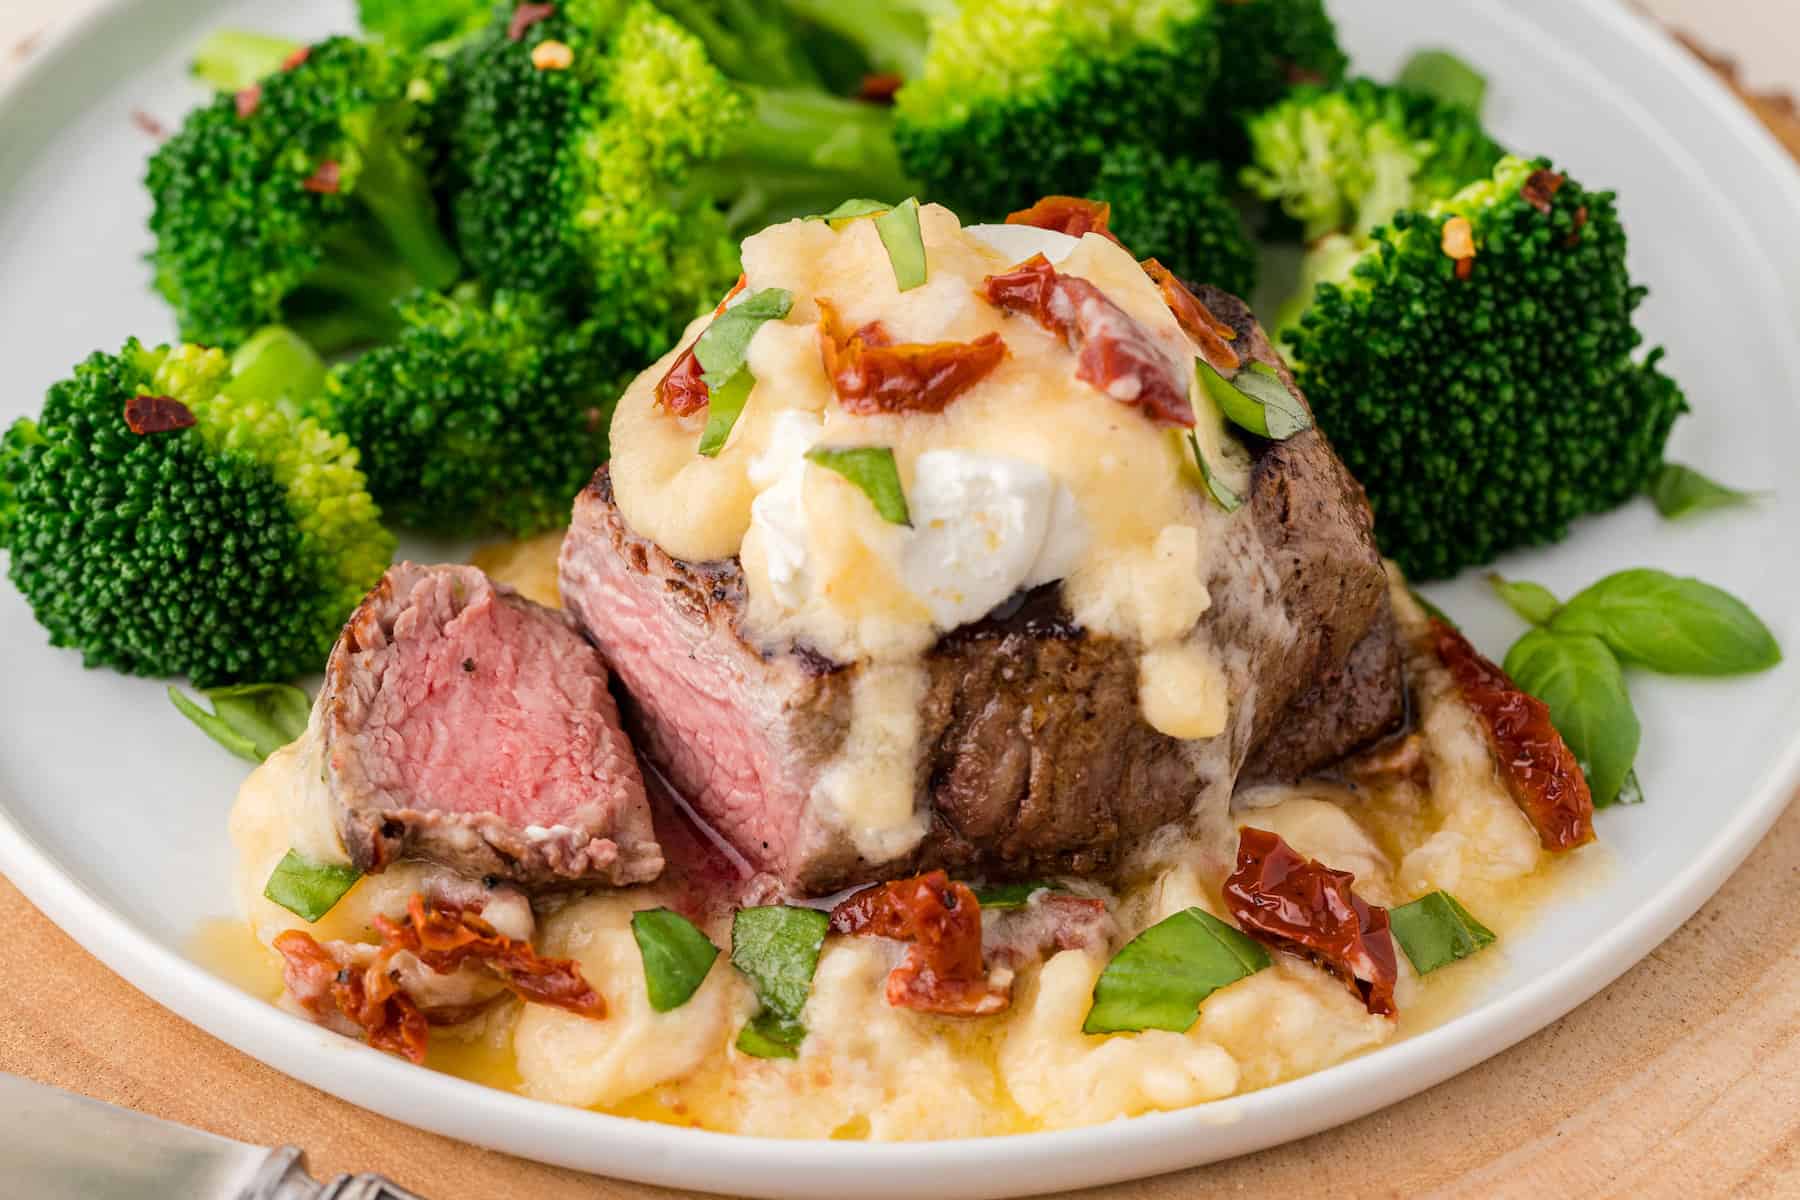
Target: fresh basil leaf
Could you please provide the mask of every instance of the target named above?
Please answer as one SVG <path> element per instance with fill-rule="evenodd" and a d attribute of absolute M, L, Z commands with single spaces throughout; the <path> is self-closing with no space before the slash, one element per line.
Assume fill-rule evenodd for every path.
<path fill-rule="evenodd" d="M 894 524 L 910 525 L 910 514 L 892 450 L 886 447 L 821 447 L 809 449 L 804 456 L 807 460 L 842 476 L 864 493 L 884 519 Z"/>
<path fill-rule="evenodd" d="M 1003 910 L 1025 908 L 1028 904 L 1032 895 L 1040 891 L 1054 890 L 1052 884 L 1041 881 L 1020 883 L 1000 884 L 973 889 L 975 897 L 983 910 Z"/>
<path fill-rule="evenodd" d="M 1748 504 L 1757 498 L 1755 494 L 1734 489 L 1718 483 L 1694 469 L 1681 464 L 1666 462 L 1652 480 L 1646 490 L 1660 514 L 1667 519 L 1675 519 L 1695 513 Z"/>
<path fill-rule="evenodd" d="M 863 198 L 854 198 L 845 200 L 828 212 L 808 215 L 805 220 L 820 220 L 829 223 L 849 220 L 874 215 L 892 210 L 896 206 L 880 201 Z"/>
<path fill-rule="evenodd" d="M 726 384 L 710 388 L 707 422 L 702 432 L 697 448 L 697 454 L 709 457 L 716 457 L 727 441 L 746 404 L 756 381 L 748 368 L 739 370 Z"/>
<path fill-rule="evenodd" d="M 1204 388 L 1228 419 L 1240 427 L 1259 436 L 1279 441 L 1312 427 L 1312 418 L 1305 405 L 1292 395 L 1274 371 L 1261 363 L 1250 363 L 1228 379 L 1203 359 L 1196 359 L 1196 369 Z"/>
<path fill-rule="evenodd" d="M 874 219 L 875 227 L 889 257 L 899 291 L 904 292 L 923 285 L 927 280 L 927 261 L 919 219 L 919 204 L 916 198 L 910 198 Z"/>
<path fill-rule="evenodd" d="M 1552 722 L 1578 760 L 1597 806 L 1614 804 L 1633 765 L 1642 733 L 1617 658 L 1598 637 L 1534 628 L 1517 641 L 1506 656 L 1504 670 L 1521 689 L 1543 701 L 1549 709 Z"/>
<path fill-rule="evenodd" d="M 750 981 L 762 1008 L 740 1034 L 737 1045 L 742 1052 L 762 1057 L 792 1057 L 805 1032 L 800 1020 L 829 924 L 829 916 L 820 910 L 787 906 L 768 906 L 739 909 L 733 920 L 731 961 Z"/>
<path fill-rule="evenodd" d="M 784 289 L 770 288 L 748 294 L 714 318 L 694 344 L 694 354 L 702 369 L 704 381 L 710 389 L 726 386 L 745 366 L 749 345 L 756 332 L 768 321 L 784 319 L 792 309 L 792 294 Z"/>
<path fill-rule="evenodd" d="M 1603 639 L 1625 662 L 1668 674 L 1710 676 L 1750 673 L 1769 669 L 1781 661 L 1781 651 L 1772 633 L 1746 605 L 1722 590 L 1693 578 L 1677 577 L 1656 569 L 1639 568 L 1610 575 L 1572 597 L 1550 624 L 1557 632 L 1587 634 Z"/>
<path fill-rule="evenodd" d="M 1402 69 L 1396 81 L 1398 86 L 1428 95 L 1446 104 L 1463 107 L 1477 114 L 1482 111 L 1487 85 L 1486 78 L 1458 56 L 1443 50 L 1427 50 L 1415 53 Z"/>
<path fill-rule="evenodd" d="M 253 762 L 263 762 L 270 754 L 296 740 L 305 731 L 312 702 L 303 690 L 286 684 L 246 684 L 203 690 L 201 694 L 213 705 L 210 713 L 173 685 L 166 690 L 174 706 L 210 737 L 232 753 Z"/>
<path fill-rule="evenodd" d="M 1188 438 L 1196 465 L 1208 492 L 1216 503 L 1227 513 L 1235 511 L 1243 504 L 1242 498 L 1221 479 L 1215 475 L 1205 457 L 1196 436 L 1189 432 Z"/>
<path fill-rule="evenodd" d="M 1497 573 L 1490 573 L 1488 579 L 1499 597 L 1521 618 L 1534 625 L 1547 624 L 1560 606 L 1560 602 L 1550 590 L 1541 585 L 1527 581 L 1509 581 Z"/>
<path fill-rule="evenodd" d="M 718 953 L 718 948 L 686 918 L 666 908 L 635 911 L 631 919 L 632 932 L 640 950 L 649 1000 L 654 1011 L 666 1012 L 680 1007 L 688 1001 L 705 979 Z"/>
<path fill-rule="evenodd" d="M 1389 915 L 1392 934 L 1418 974 L 1423 975 L 1478 952 L 1496 940 L 1495 935 L 1478 921 L 1451 895 L 1442 891 L 1434 891 L 1414 901 L 1391 909 Z"/>
<path fill-rule="evenodd" d="M 1197 907 L 1190 907 L 1141 932 L 1116 954 L 1096 982 L 1092 1003 L 1082 1030 L 1091 1034 L 1140 1031 L 1152 1028 L 1184 1033 L 1197 1019 L 1199 1004 L 1216 990 L 1269 966 L 1268 953 L 1250 937 Z"/>
<path fill-rule="evenodd" d="M 330 911 L 361 877 L 361 873 L 347 864 L 319 863 L 306 859 L 290 847 L 265 884 L 264 897 L 312 923 Z"/>

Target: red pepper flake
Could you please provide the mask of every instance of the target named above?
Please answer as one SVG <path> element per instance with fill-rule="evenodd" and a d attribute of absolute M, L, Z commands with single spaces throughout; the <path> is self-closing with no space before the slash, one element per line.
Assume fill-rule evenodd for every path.
<path fill-rule="evenodd" d="M 1150 421 L 1192 429 L 1195 418 L 1183 377 L 1145 328 L 1111 301 L 1093 283 L 1079 277 L 1059 275 L 1041 253 L 1007 272 L 985 278 L 982 295 L 1003 310 L 1028 314 L 1074 349 L 1079 349 L 1076 375 L 1119 402 L 1141 408 Z"/>
<path fill-rule="evenodd" d="M 859 100 L 890 107 L 894 102 L 894 97 L 904 83 L 903 77 L 896 73 L 871 73 L 863 76 L 856 95 Z"/>
<path fill-rule="evenodd" d="M 598 1018 L 606 1015 L 605 999 L 587 983 L 573 960 L 540 958 L 529 942 L 512 939 L 497 932 L 476 914 L 445 905 L 429 904 L 417 893 L 410 900 L 404 925 L 379 914 L 372 921 L 383 937 L 382 962 L 405 949 L 436 973 L 449 974 L 470 960 L 480 964 L 522 1000 L 553 1006 L 585 1017 Z"/>
<path fill-rule="evenodd" d="M 514 42 L 521 41 L 529 28 L 553 16 L 557 7 L 551 3 L 521 3 L 514 9 L 507 27 L 507 37 Z"/>
<path fill-rule="evenodd" d="M 305 63 L 309 57 L 311 46 L 301 46 L 285 57 L 280 65 L 280 69 L 284 71 L 290 71 Z"/>
<path fill-rule="evenodd" d="M 1521 189 L 1521 196 L 1542 214 L 1548 215 L 1551 210 L 1552 200 L 1565 182 L 1565 175 L 1545 169 L 1538 169 L 1529 176 Z"/>
<path fill-rule="evenodd" d="M 262 94 L 261 84 L 253 83 L 236 92 L 234 97 L 236 113 L 239 118 L 247 118 L 253 115 L 260 105 Z"/>
<path fill-rule="evenodd" d="M 1158 287 L 1172 313 L 1206 360 L 1213 368 L 1223 374 L 1236 371 L 1241 365 L 1240 355 L 1227 343 L 1236 339 L 1237 331 L 1214 314 L 1167 268 L 1154 258 L 1143 260 L 1141 267 Z"/>
<path fill-rule="evenodd" d="M 321 161 L 313 173 L 302 184 L 305 190 L 320 194 L 337 194 L 341 186 L 341 169 L 338 161 L 327 159 Z"/>
<path fill-rule="evenodd" d="M 1571 248 L 1579 244 L 1581 236 L 1589 217 L 1589 211 L 1586 205 L 1581 205 L 1573 215 L 1573 227 L 1571 232 L 1565 240 L 1565 246 Z"/>
<path fill-rule="evenodd" d="M 133 124 L 141 131 L 150 136 L 159 140 L 166 138 L 168 133 L 167 128 L 153 115 L 141 109 L 133 109 L 130 114 Z"/>
<path fill-rule="evenodd" d="M 1432 620 L 1430 628 L 1437 655 L 1449 671 L 1463 700 L 1475 711 L 1489 732 L 1503 779 L 1514 800 L 1536 830 L 1543 848 L 1552 852 L 1572 849 L 1594 840 L 1592 793 L 1576 758 L 1553 725 L 1547 705 L 1519 689 L 1501 668 L 1475 650 L 1463 635 L 1445 622 Z"/>
<path fill-rule="evenodd" d="M 831 913 L 830 930 L 843 934 L 883 937 L 910 943 L 904 959 L 887 977 L 885 992 L 889 1005 L 945 1015 L 960 1016 L 986 1015 L 1004 1010 L 1010 1002 L 1009 990 L 991 983 L 983 967 L 980 905 L 970 887 L 952 881 L 940 870 L 866 889 L 841 902 Z"/>
<path fill-rule="evenodd" d="M 428 1042 L 428 1022 L 416 1003 L 406 996 L 385 969 L 385 959 L 378 954 L 375 963 L 361 969 L 343 964 L 307 932 L 293 928 L 277 936 L 272 945 L 284 958 L 283 973 L 287 991 L 310 1016 L 325 1024 L 334 1011 L 361 1029 L 370 1046 L 407 1058 L 414 1063 L 424 1063 Z"/>
<path fill-rule="evenodd" d="M 1030 226 L 1053 231 L 1079 238 L 1090 232 L 1102 235 L 1117 244 L 1122 244 L 1109 229 L 1111 206 L 1108 202 L 1063 195 L 1052 195 L 1041 198 L 1032 207 L 1009 214 L 1004 223 Z"/>
<path fill-rule="evenodd" d="M 1351 890 L 1355 876 L 1304 858 L 1275 833 L 1249 827 L 1241 829 L 1236 868 L 1224 886 L 1225 907 L 1247 933 L 1277 948 L 1309 957 L 1343 980 L 1374 1016 L 1396 1016 L 1394 990 L 1397 978 L 1397 961 L 1386 908 L 1367 904 Z"/>
<path fill-rule="evenodd" d="M 938 413 L 994 370 L 1007 355 L 1007 347 L 997 333 L 988 333 L 971 342 L 953 342 L 893 344 L 879 322 L 869 324 L 846 336 L 841 333 L 834 307 L 819 299 L 821 353 L 826 374 L 831 379 L 839 401 L 847 411 L 860 415 L 907 412 Z"/>
<path fill-rule="evenodd" d="M 162 395 L 135 395 L 127 400 L 124 409 L 124 419 L 131 432 L 141 436 L 175 431 L 192 427 L 196 424 L 196 418 L 189 408 L 173 397 Z"/>

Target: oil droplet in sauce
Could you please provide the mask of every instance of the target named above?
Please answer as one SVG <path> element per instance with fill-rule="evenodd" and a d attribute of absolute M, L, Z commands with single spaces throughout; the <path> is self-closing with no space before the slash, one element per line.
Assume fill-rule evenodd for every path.
<path fill-rule="evenodd" d="M 187 948 L 189 957 L 210 971 L 252 995 L 273 1002 L 282 994 L 284 985 L 278 958 L 272 950 L 256 940 L 246 921 L 234 918 L 210 918 L 202 922 L 190 939 Z"/>

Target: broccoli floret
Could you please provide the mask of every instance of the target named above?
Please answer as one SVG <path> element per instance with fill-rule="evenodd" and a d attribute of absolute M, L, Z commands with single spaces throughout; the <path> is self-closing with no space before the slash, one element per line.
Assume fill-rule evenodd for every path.
<path fill-rule="evenodd" d="M 1336 30 L 1322 0 L 1240 0 L 1216 3 L 1220 47 L 1220 67 L 1210 102 L 1214 117 L 1207 143 L 1210 157 L 1236 164 L 1247 160 L 1249 149 L 1243 126 L 1244 118 L 1279 101 L 1298 83 L 1330 88 L 1342 83 L 1348 59 L 1338 44 Z"/>
<path fill-rule="evenodd" d="M 1300 222 L 1308 242 L 1336 233 L 1365 237 L 1404 206 L 1419 206 L 1449 197 L 1463 186 L 1486 177 L 1506 151 L 1483 131 L 1478 112 L 1412 90 L 1358 78 L 1336 89 L 1305 85 L 1247 122 L 1252 160 L 1241 176 L 1246 186 Z"/>
<path fill-rule="evenodd" d="M 1435 205 L 1399 213 L 1349 266 L 1345 283 L 1325 283 L 1290 336 L 1298 379 L 1339 454 L 1370 495 L 1380 546 L 1416 579 L 1442 577 L 1515 547 L 1559 540 L 1577 516 L 1613 508 L 1641 489 L 1658 467 L 1673 420 L 1687 408 L 1680 389 L 1659 370 L 1660 350 L 1638 360 L 1633 314 L 1646 292 L 1627 275 L 1625 235 L 1611 193 L 1590 191 L 1539 163 L 1507 158 L 1484 180 Z"/>
<path fill-rule="evenodd" d="M 15 422 L 0 445 L 0 542 L 10 550 L 10 575 L 57 646 L 79 648 L 87 664 L 152 675 L 187 674 L 199 686 L 284 679 L 320 668 L 343 621 L 387 565 L 393 550 L 347 440 L 291 413 L 295 393 L 322 378 L 323 367 L 295 335 L 283 331 L 255 338 L 236 359 L 196 346 L 146 348 L 133 339 L 116 354 L 95 353 L 49 390 L 41 416 Z"/>
<path fill-rule="evenodd" d="M 478 535 L 501 531 L 520 537 L 567 523 L 572 499 L 606 455 L 608 417 L 623 381 L 611 355 L 597 347 L 594 325 L 570 325 L 564 315 L 533 296 L 502 293 L 488 303 L 466 287 L 453 295 L 421 294 L 400 305 L 406 323 L 396 339 L 332 371 L 323 418 L 361 451 L 373 494 L 391 519 L 410 528 L 439 534 Z"/>
<path fill-rule="evenodd" d="M 1087 195 L 1111 204 L 1111 231 L 1140 258 L 1154 257 L 1187 281 L 1213 284 L 1237 295 L 1248 296 L 1255 288 L 1258 270 L 1257 249 L 1234 202 L 1222 165 L 1185 158 L 1172 159 L 1146 147 L 1126 146 L 1109 153 Z"/>
<path fill-rule="evenodd" d="M 441 231 L 414 127 L 417 109 L 407 96 L 414 75 L 406 60 L 374 46 L 336 37 L 311 48 L 303 62 L 269 76 L 248 96 L 222 95 L 195 111 L 151 159 L 147 181 L 154 205 L 150 223 L 156 244 L 151 256 L 157 287 L 175 308 L 184 339 L 212 345 L 234 346 L 261 325 L 282 321 L 299 329 L 325 352 L 384 337 L 393 330 L 392 300 L 418 287 L 445 287 L 460 274 L 460 262 Z"/>
<path fill-rule="evenodd" d="M 358 21 L 366 33 L 397 49 L 413 52 L 437 53 L 484 28 L 496 12 L 496 0 L 357 0 Z"/>

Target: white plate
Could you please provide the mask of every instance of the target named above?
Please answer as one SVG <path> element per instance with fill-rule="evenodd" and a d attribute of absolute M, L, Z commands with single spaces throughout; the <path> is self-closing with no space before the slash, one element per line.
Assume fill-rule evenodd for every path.
<path fill-rule="evenodd" d="M 653 1183 L 781 1197 L 992 1197 L 1090 1185 L 1207 1162 L 1308 1134 L 1420 1091 L 1516 1042 L 1586 999 L 1650 950 L 1709 896 L 1774 820 L 1800 778 L 1800 662 L 1750 680 L 1712 683 L 1637 677 L 1632 683 L 1647 733 L 1640 769 L 1649 804 L 1602 814 L 1599 831 L 1616 864 L 1601 884 L 1560 899 L 1551 919 L 1503 948 L 1507 968 L 1466 1014 L 1435 1030 L 1301 1080 L 1210 1105 L 1072 1132 L 929 1144 L 786 1143 L 687 1131 L 543 1104 L 418 1069 L 285 1015 L 213 975 L 189 955 L 196 927 L 230 911 L 225 815 L 242 771 L 169 708 L 159 683 L 82 670 L 73 654 L 50 650 L 15 591 L 0 588 L 0 866 L 37 905 L 116 971 L 162 1003 L 251 1055 L 335 1095 L 421 1127 L 533 1158 Z M 1609 0 L 1365 0 L 1335 6 L 1359 68 L 1382 76 L 1418 44 L 1453 45 L 1490 74 L 1496 133 L 1623 193 L 1637 273 L 1655 287 L 1643 318 L 1698 410 L 1677 427 L 1675 455 L 1742 485 L 1778 489 L 1758 510 L 1668 526 L 1643 501 L 1583 525 L 1567 544 L 1502 564 L 1565 593 L 1615 568 L 1648 564 L 1702 576 L 1746 598 L 1800 654 L 1800 487 L 1794 487 L 1800 392 L 1800 178 L 1773 142 L 1689 57 Z M 183 74 L 185 56 L 206 29 L 229 23 L 312 36 L 349 26 L 344 4 L 299 14 L 283 2 L 119 1 L 51 40 L 0 98 L 0 422 L 39 407 L 41 390 L 92 349 L 173 334 L 168 315 L 148 290 L 141 165 L 152 144 L 130 117 L 139 108 L 172 124 L 200 95 Z M 1431 591 L 1493 653 L 1519 630 L 1475 578 Z"/>

